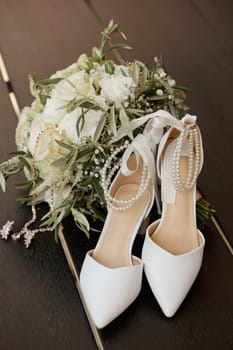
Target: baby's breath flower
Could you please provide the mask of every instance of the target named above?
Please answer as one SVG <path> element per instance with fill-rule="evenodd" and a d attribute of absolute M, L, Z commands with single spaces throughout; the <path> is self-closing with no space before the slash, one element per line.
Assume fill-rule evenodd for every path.
<path fill-rule="evenodd" d="M 163 68 L 158 68 L 157 72 L 160 78 L 162 78 L 166 76 L 167 75 Z"/>
<path fill-rule="evenodd" d="M 168 82 L 168 84 L 172 87 L 176 85 L 176 81 L 173 79 L 169 79 Z"/>
<path fill-rule="evenodd" d="M 156 91 L 156 95 L 161 96 L 163 95 L 163 90 L 161 89 L 157 89 Z"/>

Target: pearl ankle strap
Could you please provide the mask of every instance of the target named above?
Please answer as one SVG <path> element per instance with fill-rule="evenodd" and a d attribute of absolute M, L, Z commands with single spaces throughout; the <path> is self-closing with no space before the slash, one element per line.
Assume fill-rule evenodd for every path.
<path fill-rule="evenodd" d="M 194 185 L 196 181 L 199 174 L 200 168 L 200 140 L 198 128 L 196 125 L 186 125 L 184 129 L 180 133 L 179 137 L 177 139 L 176 145 L 173 157 L 172 166 L 172 180 L 176 191 L 181 192 L 190 190 Z M 185 184 L 182 183 L 180 175 L 180 162 L 182 150 L 183 143 L 188 136 L 188 144 L 189 142 L 188 153 L 189 162 L 188 169 L 188 175 Z M 195 149 L 195 154 L 193 153 Z"/>
<path fill-rule="evenodd" d="M 104 165 L 103 169 L 101 173 L 101 185 L 104 191 L 104 195 L 108 206 L 114 210 L 118 211 L 122 211 L 127 210 L 132 207 L 135 202 L 140 198 L 148 186 L 151 176 L 147 166 L 144 161 L 142 171 L 139 187 L 136 194 L 131 198 L 127 200 L 119 200 L 110 195 L 109 187 L 110 185 L 111 179 L 114 174 L 121 166 L 122 160 L 120 160 L 112 167 L 111 171 L 107 174 L 108 169 L 110 169 L 113 161 L 116 156 L 129 146 L 127 140 L 126 143 L 115 150 L 107 160 Z"/>

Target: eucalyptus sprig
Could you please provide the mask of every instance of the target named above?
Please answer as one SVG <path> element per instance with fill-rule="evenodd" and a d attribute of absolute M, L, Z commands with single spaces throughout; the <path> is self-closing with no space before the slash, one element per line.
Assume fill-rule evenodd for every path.
<path fill-rule="evenodd" d="M 111 60 L 107 60 L 107 54 L 116 49 L 132 49 L 132 47 L 124 43 L 120 43 L 114 44 L 112 40 L 112 36 L 115 34 L 119 34 L 125 41 L 127 39 L 125 34 L 119 30 L 119 24 L 115 23 L 112 19 L 106 28 L 105 27 L 103 31 L 101 34 L 101 41 L 100 46 L 99 48 L 95 47 L 92 50 L 92 57 L 93 61 L 101 64 L 104 63 L 105 65 L 106 72 L 110 73 L 111 75 L 114 71 L 114 64 Z"/>

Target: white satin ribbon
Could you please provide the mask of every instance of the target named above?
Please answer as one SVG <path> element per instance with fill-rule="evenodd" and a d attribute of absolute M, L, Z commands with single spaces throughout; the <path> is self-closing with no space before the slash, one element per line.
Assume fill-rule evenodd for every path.
<path fill-rule="evenodd" d="M 136 170 L 139 164 L 140 158 L 141 157 L 148 167 L 152 180 L 155 192 L 155 196 L 158 213 L 161 214 L 160 198 L 158 188 L 157 177 L 155 169 L 155 156 L 157 147 L 163 135 L 165 127 L 173 127 L 179 130 L 183 130 L 187 124 L 195 124 L 197 117 L 192 115 L 187 114 L 180 120 L 179 120 L 166 111 L 162 110 L 158 110 L 158 111 L 136 119 L 130 122 L 130 124 L 132 131 L 145 124 L 146 123 L 143 134 L 138 134 L 129 145 L 123 155 L 122 160 L 121 171 L 123 175 L 128 176 L 132 175 Z M 111 143 L 116 142 L 127 135 L 123 127 L 118 130 L 117 136 L 113 137 Z M 127 165 L 129 158 L 134 153 L 136 160 L 136 169 L 134 170 L 129 169 Z"/>

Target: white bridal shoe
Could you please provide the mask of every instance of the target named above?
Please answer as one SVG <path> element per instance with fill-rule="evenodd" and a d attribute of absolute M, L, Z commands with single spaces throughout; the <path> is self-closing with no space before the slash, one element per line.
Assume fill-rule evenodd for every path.
<path fill-rule="evenodd" d="M 108 206 L 108 214 L 101 234 L 95 249 L 87 253 L 81 270 L 80 279 L 81 289 L 89 312 L 95 324 L 99 328 L 103 328 L 125 310 L 135 299 L 138 295 L 141 289 L 143 267 L 142 262 L 139 258 L 131 255 L 132 246 L 136 235 L 144 218 L 149 214 L 154 200 L 154 192 L 153 179 L 155 174 L 153 153 L 144 135 L 139 134 L 130 145 L 121 147 L 113 153 L 104 166 L 101 180 L 105 196 Z M 111 176 L 117 168 L 117 165 L 111 170 L 111 162 L 118 152 L 122 151 L 126 146 L 127 148 L 123 156 L 121 168 L 118 172 L 109 190 L 108 187 Z M 110 168 L 110 172 L 107 177 L 107 169 Z"/>
<path fill-rule="evenodd" d="M 171 115 L 164 119 L 159 117 L 154 121 L 163 126 L 172 126 L 164 135 L 161 140 L 158 151 L 157 164 L 157 169 L 158 173 L 161 178 L 161 186 L 163 207 L 161 219 L 151 224 L 147 230 L 142 253 L 142 258 L 147 279 L 155 297 L 164 313 L 168 317 L 172 317 L 175 313 L 184 299 L 192 285 L 199 271 L 202 261 L 205 240 L 202 234 L 196 227 L 196 180 L 201 170 L 203 163 L 203 152 L 202 141 L 200 131 L 196 123 L 196 116 L 186 115 L 181 121 L 175 120 Z"/>

